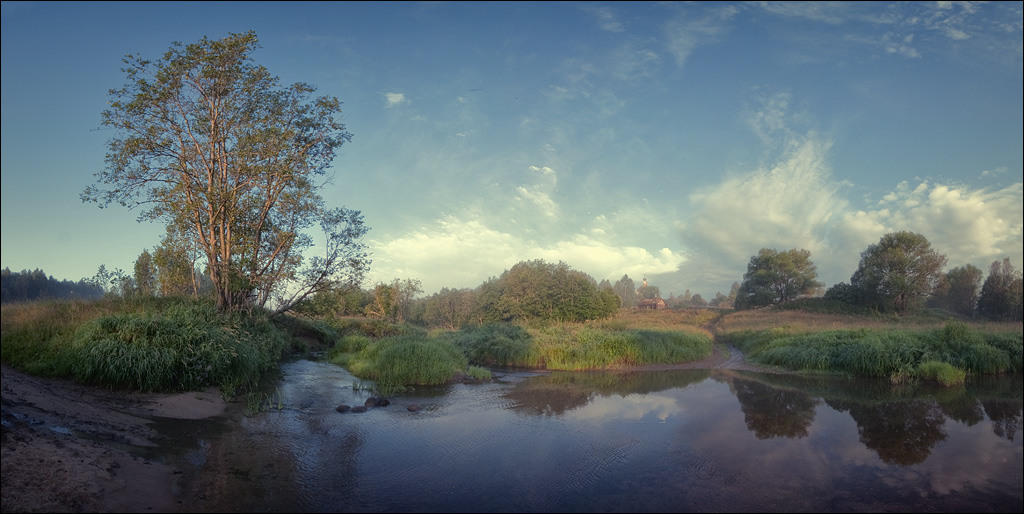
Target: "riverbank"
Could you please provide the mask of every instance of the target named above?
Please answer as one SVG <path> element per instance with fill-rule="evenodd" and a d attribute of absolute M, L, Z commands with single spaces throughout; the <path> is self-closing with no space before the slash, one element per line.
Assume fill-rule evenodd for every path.
<path fill-rule="evenodd" d="M 216 389 L 178 394 L 153 394 L 129 393 L 85 386 L 65 379 L 35 377 L 2 365 L 2 442 L 0 446 L 0 466 L 2 473 L 2 512 L 176 512 L 180 510 L 179 470 L 167 465 L 134 456 L 125 449 L 129 446 L 145 447 L 160 445 L 160 436 L 151 426 L 153 416 L 188 419 L 200 419 L 224 413 L 226 404 Z"/>

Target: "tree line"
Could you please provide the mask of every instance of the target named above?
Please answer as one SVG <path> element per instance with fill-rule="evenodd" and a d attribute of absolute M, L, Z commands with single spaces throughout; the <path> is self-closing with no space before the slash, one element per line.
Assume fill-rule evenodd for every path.
<path fill-rule="evenodd" d="M 1022 317 L 1022 271 L 1015 270 L 1008 258 L 992 262 L 987 279 L 982 283 L 982 271 L 969 263 L 943 272 L 948 257 L 933 249 L 925 236 L 909 231 L 887 233 L 875 244 L 870 245 L 860 256 L 860 261 L 849 282 L 840 282 L 827 289 L 824 294 L 825 298 L 876 311 L 906 315 L 927 306 L 941 308 L 966 317 L 980 316 L 994 320 L 1020 321 Z M 817 279 L 817 272 L 809 251 L 793 249 L 781 252 L 765 248 L 751 258 L 735 303 L 737 309 L 747 309 L 783 303 L 809 294 L 823 286 Z"/>
<path fill-rule="evenodd" d="M 103 296 L 103 290 L 99 288 L 90 280 L 84 278 L 78 281 L 59 280 L 47 275 L 42 269 L 24 270 L 17 272 L 13 272 L 6 266 L 0 273 L 0 302 L 19 302 L 52 299 L 95 299 Z"/>

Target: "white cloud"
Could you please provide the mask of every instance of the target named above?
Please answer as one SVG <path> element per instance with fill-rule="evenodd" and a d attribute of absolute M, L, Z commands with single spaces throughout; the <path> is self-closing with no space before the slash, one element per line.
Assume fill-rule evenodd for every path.
<path fill-rule="evenodd" d="M 779 249 L 801 248 L 810 250 L 821 280 L 828 285 L 848 280 L 858 265 L 860 253 L 886 233 L 907 230 L 924 234 L 937 252 L 947 255 L 950 267 L 971 263 L 985 270 L 992 261 L 1008 257 L 1019 267 L 1024 253 L 1023 189 L 1021 182 L 1001 189 L 983 189 L 918 180 L 915 185 L 903 181 L 875 203 L 856 208 L 841 194 L 847 184 L 833 180 L 828 160 L 831 142 L 812 131 L 799 136 L 790 127 L 795 117 L 788 113 L 789 96 L 777 95 L 762 99 L 763 106 L 751 115 L 751 126 L 767 145 L 783 149 L 774 163 L 743 174 L 727 177 L 717 184 L 695 191 L 690 197 L 690 214 L 677 223 L 687 258 L 676 277 L 690 289 L 710 291 L 741 279 L 750 257 L 763 247 Z"/>
<path fill-rule="evenodd" d="M 666 45 L 669 51 L 675 58 L 678 65 L 683 66 L 693 51 L 699 47 L 717 42 L 720 35 L 728 29 L 729 23 L 739 10 L 736 6 L 728 5 L 723 7 L 716 6 L 701 13 L 687 11 L 679 13 L 665 25 Z"/>
<path fill-rule="evenodd" d="M 557 185 L 557 173 L 551 168 L 546 166 L 540 167 L 530 165 L 529 170 L 541 176 L 539 182 L 533 185 L 527 186 L 518 186 L 516 189 L 518 195 L 516 199 L 527 204 L 527 208 L 540 213 L 546 217 L 551 218 L 557 216 L 558 210 L 558 206 L 551 197 Z"/>
<path fill-rule="evenodd" d="M 848 202 L 838 195 L 841 185 L 830 179 L 830 171 L 825 161 L 830 144 L 810 134 L 785 154 L 777 164 L 742 175 L 729 178 L 718 184 L 692 194 L 690 199 L 693 215 L 683 222 L 682 241 L 690 250 L 692 260 L 684 266 L 684 274 L 690 275 L 703 286 L 720 287 L 740 279 L 751 256 L 764 247 L 782 250 L 793 248 L 810 250 L 820 272 L 822 267 L 820 261 L 827 258 L 830 251 L 827 244 L 831 222 L 844 212 Z"/>
<path fill-rule="evenodd" d="M 409 103 L 409 101 L 403 93 L 387 92 L 389 93 L 385 93 L 386 107 L 389 108 Z"/>
<path fill-rule="evenodd" d="M 911 45 L 913 41 L 913 34 L 902 36 L 892 33 L 885 33 L 879 43 L 886 53 L 911 58 L 921 58 L 920 53 Z"/>
<path fill-rule="evenodd" d="M 946 255 L 950 267 L 971 263 L 985 270 L 992 261 L 1008 257 L 1019 267 L 1024 251 L 1022 236 L 1024 232 L 1024 215 L 1022 211 L 1024 185 L 1018 183 L 1002 189 L 972 189 L 967 187 L 921 182 L 915 188 L 903 181 L 890 193 L 870 208 L 846 213 L 836 227 L 850 253 L 862 251 L 886 233 L 904 230 L 914 231 L 925 236 L 935 250 Z M 851 259 L 848 264 L 851 273 L 855 269 L 858 259 Z"/>
<path fill-rule="evenodd" d="M 552 199 L 545 193 L 540 191 L 528 189 L 524 186 L 517 187 L 518 199 L 533 205 L 539 212 L 548 217 L 555 217 L 557 213 L 557 207 Z"/>
<path fill-rule="evenodd" d="M 446 216 L 432 224 L 393 239 L 368 242 L 374 257 L 369 282 L 389 281 L 395 278 L 413 278 L 421 280 L 425 294 L 431 294 L 444 287 L 456 288 L 477 287 L 489 277 L 496 277 L 516 263 L 525 260 L 542 259 L 552 263 L 563 261 L 575 269 L 589 274 L 599 281 L 605 278 L 614 281 L 624 273 L 639 276 L 645 273 L 664 273 L 676 270 L 683 258 L 665 247 L 654 254 L 637 246 L 616 246 L 583 234 L 552 242 L 542 243 L 494 229 L 481 219 L 464 219 L 454 216 Z"/>

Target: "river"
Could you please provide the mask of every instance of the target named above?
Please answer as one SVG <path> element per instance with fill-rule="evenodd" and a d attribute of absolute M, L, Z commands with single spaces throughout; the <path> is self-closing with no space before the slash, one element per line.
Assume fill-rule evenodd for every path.
<path fill-rule="evenodd" d="M 352 386 L 359 381 L 343 369 L 323 362 L 296 360 L 282 365 L 280 379 L 268 390 L 278 401 L 267 411 L 245 417 L 239 404 L 226 417 L 212 421 L 161 421 L 157 428 L 196 442 L 182 447 L 177 464 L 186 469 L 187 511 L 266 512 L 945 512 L 1022 512 L 1022 375 L 986 377 L 955 389 L 921 384 L 893 387 L 883 380 L 817 378 L 728 370 L 688 370 L 633 372 L 532 372 L 495 370 L 493 381 L 418 388 L 390 398 L 391 404 L 361 413 L 335 411 L 338 404 L 361 405 L 372 393 Z"/>

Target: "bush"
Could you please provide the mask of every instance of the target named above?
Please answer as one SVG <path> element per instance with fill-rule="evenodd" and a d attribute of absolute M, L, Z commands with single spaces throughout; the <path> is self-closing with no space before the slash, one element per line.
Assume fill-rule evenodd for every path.
<path fill-rule="evenodd" d="M 945 362 L 933 361 L 927 361 L 921 363 L 918 367 L 919 374 L 922 379 L 936 381 L 946 386 L 962 385 L 966 377 L 966 372 Z"/>

